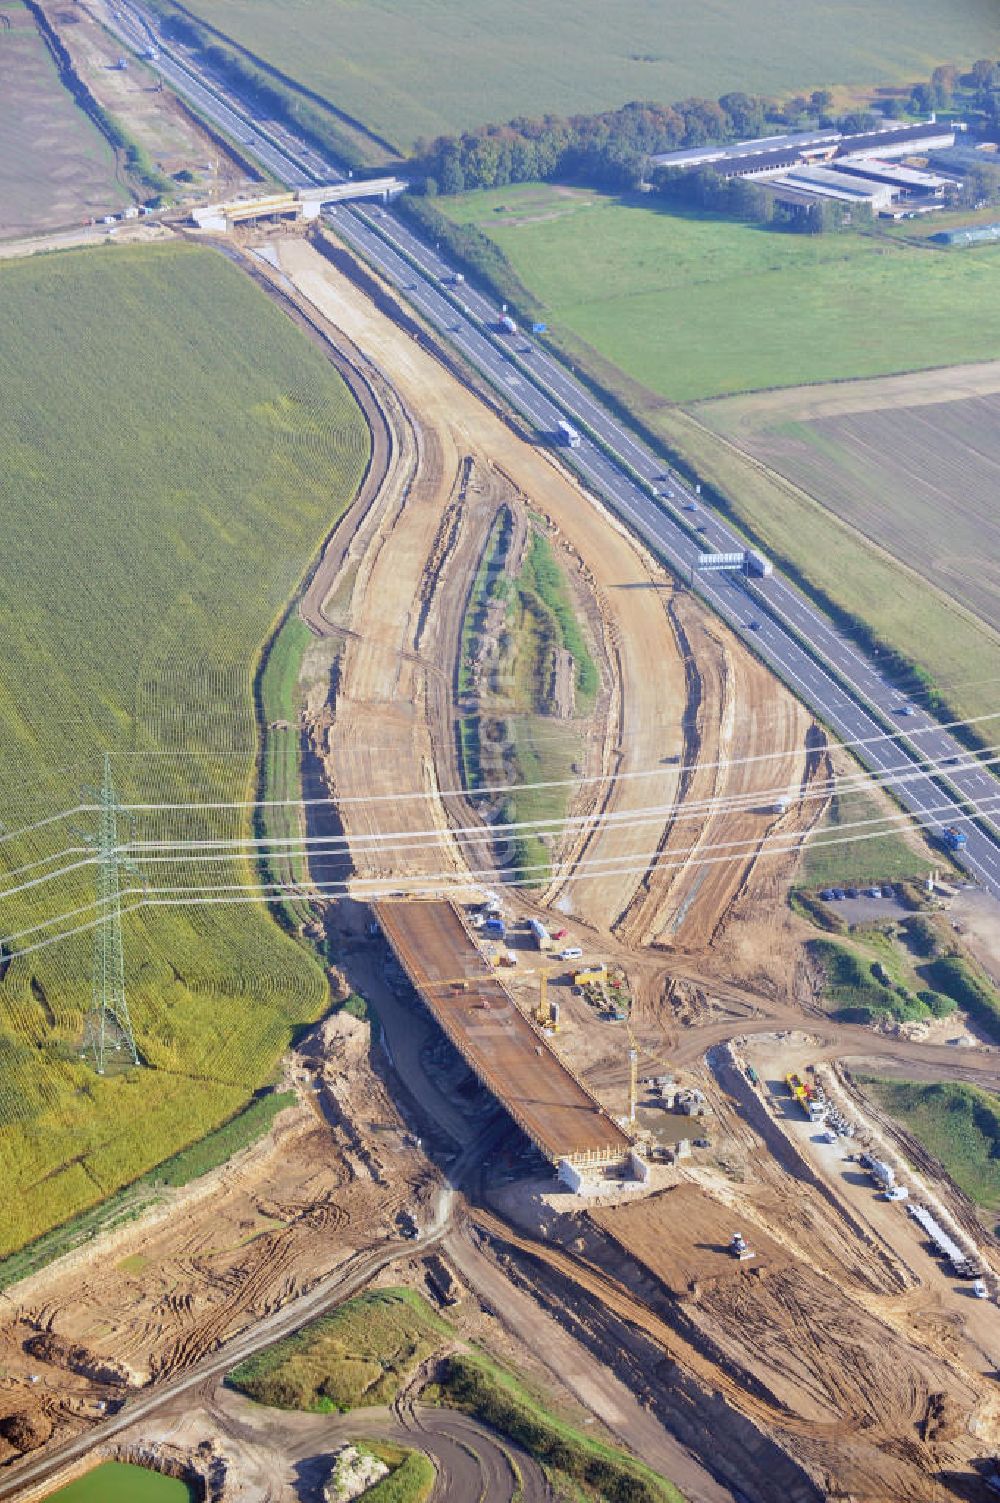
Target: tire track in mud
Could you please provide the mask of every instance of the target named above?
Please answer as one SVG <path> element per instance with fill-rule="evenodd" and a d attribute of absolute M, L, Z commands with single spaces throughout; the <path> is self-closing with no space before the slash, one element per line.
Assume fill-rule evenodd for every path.
<path fill-rule="evenodd" d="M 771 1503 L 776 1484 L 790 1503 L 819 1503 L 823 1496 L 791 1454 L 795 1436 L 846 1433 L 847 1427 L 799 1420 L 770 1396 L 763 1384 L 751 1395 L 730 1375 L 726 1365 L 708 1359 L 615 1279 L 573 1253 L 521 1236 L 489 1213 L 476 1209 L 472 1218 L 507 1277 L 524 1290 L 627 1385 L 695 1455 L 703 1457 L 713 1473 L 759 1503 Z"/>
<path fill-rule="evenodd" d="M 264 1314 L 282 1302 L 279 1278 L 284 1275 L 295 1254 L 293 1228 L 287 1227 L 280 1232 L 267 1237 L 256 1253 L 249 1273 L 240 1276 L 240 1270 L 223 1277 L 223 1283 L 235 1284 L 232 1293 L 204 1320 L 181 1335 L 166 1352 L 153 1369 L 153 1381 L 163 1381 L 194 1365 L 222 1343 L 239 1317 L 249 1316 L 258 1297 L 268 1291 L 272 1298 L 264 1308 Z"/>
<path fill-rule="evenodd" d="M 825 761 L 827 779 L 832 776 L 832 765 L 824 733 L 817 727 L 815 733 L 820 739 L 824 751 L 818 753 L 809 744 L 814 732 L 807 733 L 805 767 L 799 783 L 801 803 L 794 814 L 790 813 L 769 824 L 759 835 L 754 849 L 746 859 L 741 879 L 724 905 L 718 908 L 714 924 L 707 939 L 708 947 L 713 945 L 741 902 L 752 896 L 758 904 L 771 894 L 777 900 L 782 867 L 794 861 L 810 833 L 821 820 L 829 803 L 829 799 L 809 801 L 809 790 L 818 777 Z M 784 861 L 772 866 L 760 880 L 761 864 L 765 851 L 776 837 L 797 836 L 796 846 L 789 851 Z"/>
<path fill-rule="evenodd" d="M 654 945 L 664 948 L 707 949 L 703 923 L 696 942 L 675 938 L 682 927 L 699 918 L 703 910 L 712 911 L 711 892 L 730 883 L 730 863 L 698 864 L 698 854 L 720 822 L 741 816 L 705 814 L 700 820 L 690 814 L 685 805 L 726 796 L 728 777 L 724 755 L 732 744 L 736 713 L 732 646 L 705 620 L 684 621 L 689 602 L 679 595 L 670 602 L 669 615 L 684 666 L 687 700 L 683 722 L 683 772 L 677 798 L 636 899 L 618 930 L 618 938 L 635 947 Z M 730 904 L 724 902 L 722 913 L 712 928 L 713 935 L 720 928 Z M 673 912 L 666 925 L 667 909 L 672 902 Z"/>
<path fill-rule="evenodd" d="M 538 896 L 537 901 L 545 909 L 558 907 L 559 899 L 570 890 L 575 870 L 586 862 L 600 842 L 603 832 L 601 821 L 613 814 L 619 790 L 614 779 L 621 766 L 620 748 L 626 731 L 626 712 L 622 693 L 623 671 L 620 649 L 616 634 L 602 609 L 601 614 L 606 661 L 611 665 L 611 686 L 601 736 L 601 763 L 600 782 L 589 785 L 596 790 L 589 796 L 578 797 L 576 804 L 568 813 L 584 821 L 573 845 L 561 853 L 559 859 L 562 870 L 555 880 Z"/>

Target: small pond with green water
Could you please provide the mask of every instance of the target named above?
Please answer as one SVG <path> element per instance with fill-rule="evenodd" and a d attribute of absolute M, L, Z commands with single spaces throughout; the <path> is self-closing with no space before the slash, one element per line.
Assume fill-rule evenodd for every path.
<path fill-rule="evenodd" d="M 194 1503 L 194 1493 L 186 1483 L 142 1467 L 121 1463 L 111 1462 L 100 1465 L 48 1497 L 45 1503 Z"/>

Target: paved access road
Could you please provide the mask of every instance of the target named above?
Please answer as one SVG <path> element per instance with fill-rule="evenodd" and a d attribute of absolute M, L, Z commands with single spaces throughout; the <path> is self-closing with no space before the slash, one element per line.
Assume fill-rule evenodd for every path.
<path fill-rule="evenodd" d="M 528 335 L 501 336 L 496 327 L 500 309 L 466 283 L 454 283 L 454 268 L 389 210 L 343 205 L 327 213 L 338 234 L 367 260 L 498 388 L 545 441 L 551 441 L 564 416 L 584 430 L 581 447 L 562 453 L 586 482 L 679 576 L 687 578 L 700 551 L 741 551 L 745 541 L 579 383 L 571 372 Z M 900 802 L 925 829 L 958 823 L 968 836 L 960 861 L 988 891 L 1000 897 L 1000 783 L 919 705 L 905 706 L 871 659 L 861 653 L 777 571 L 770 578 L 752 582 L 738 574 L 700 575 L 701 595 L 893 792 Z M 128 44 L 141 47 L 153 39 L 160 50 L 154 66 L 203 113 L 239 141 L 290 187 L 344 176 L 292 133 L 259 126 L 241 104 L 155 36 L 150 18 L 131 0 L 114 0 L 113 23 Z M 937 781 L 915 764 L 914 759 L 937 773 Z M 899 733 L 890 740 L 886 724 Z"/>
<path fill-rule="evenodd" d="M 203 77 L 195 67 L 186 63 L 177 49 L 164 45 L 155 28 L 153 20 L 140 6 L 130 4 L 125 0 L 109 0 L 107 18 L 111 27 L 124 43 L 142 55 L 149 49 L 155 50 L 157 56 L 148 60 L 148 66 L 156 71 L 202 116 L 221 129 L 231 140 L 244 149 L 290 188 L 306 186 L 317 180 L 315 175 L 277 147 L 270 133 L 257 128 L 248 112 L 235 101 L 227 103 L 217 85 Z"/>

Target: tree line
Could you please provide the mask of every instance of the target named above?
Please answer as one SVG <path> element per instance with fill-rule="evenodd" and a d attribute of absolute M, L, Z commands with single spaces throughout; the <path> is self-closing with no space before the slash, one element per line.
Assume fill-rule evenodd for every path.
<path fill-rule="evenodd" d="M 965 73 L 956 64 L 937 67 L 928 82 L 917 84 L 907 96 L 889 96 L 879 102 L 879 115 L 860 108 L 838 115 L 830 114 L 833 97 L 826 89 L 798 95 L 781 104 L 762 96 L 733 91 L 714 99 L 693 97 L 666 105 L 653 102 L 633 102 L 613 111 L 564 117 L 549 114 L 537 119 L 519 117 L 505 124 L 489 124 L 461 133 L 418 142 L 410 171 L 422 179 L 428 197 L 533 180 L 571 180 L 614 191 L 629 191 L 647 181 L 651 156 L 672 150 L 758 137 L 764 134 L 819 126 L 849 133 L 867 131 L 890 119 L 958 106 L 978 113 L 988 125 L 1000 125 L 1000 63 L 981 58 Z M 767 213 L 758 194 L 741 205 L 754 204 L 754 216 Z M 697 191 L 721 198 L 716 186 L 704 180 Z"/>
<path fill-rule="evenodd" d="M 1000 126 L 1000 61 L 981 59 L 976 61 L 968 71 L 963 72 L 957 64 L 946 64 L 935 68 L 928 82 L 915 85 L 908 102 L 908 108 L 916 114 L 959 107 L 979 113 L 987 125 L 993 128 Z"/>
<path fill-rule="evenodd" d="M 672 150 L 759 136 L 769 128 L 792 129 L 824 116 L 833 98 L 826 90 L 781 107 L 763 97 L 735 91 L 714 100 L 694 97 L 668 105 L 634 101 L 619 109 L 596 114 L 565 117 L 547 115 L 539 119 L 518 118 L 503 125 L 488 124 L 469 131 L 418 143 L 413 169 L 424 178 L 426 193 L 452 195 L 473 189 L 499 187 L 527 180 L 571 179 L 618 191 L 636 188 L 645 178 L 650 156 Z M 863 129 L 874 117 L 854 113 L 836 122 L 839 128 Z"/>

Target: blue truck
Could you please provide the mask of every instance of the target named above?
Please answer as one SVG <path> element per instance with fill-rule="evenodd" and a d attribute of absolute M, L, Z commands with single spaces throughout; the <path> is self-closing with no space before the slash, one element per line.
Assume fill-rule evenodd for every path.
<path fill-rule="evenodd" d="M 967 845 L 968 837 L 966 833 L 953 826 L 945 826 L 941 832 L 941 841 L 948 850 L 959 850 Z"/>

